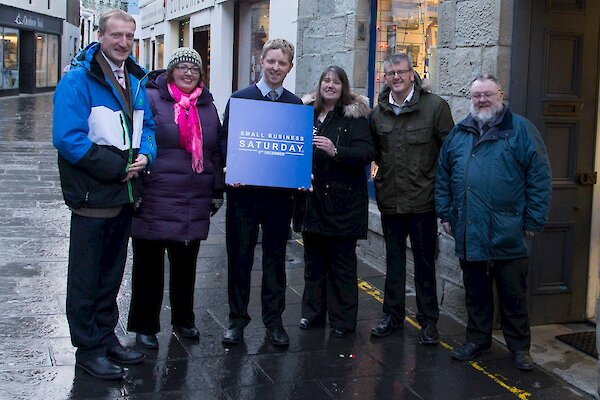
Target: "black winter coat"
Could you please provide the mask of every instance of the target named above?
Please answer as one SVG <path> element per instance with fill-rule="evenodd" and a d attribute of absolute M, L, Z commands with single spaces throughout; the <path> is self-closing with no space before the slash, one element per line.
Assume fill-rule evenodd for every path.
<path fill-rule="evenodd" d="M 374 158 L 375 151 L 370 133 L 367 117 L 370 111 L 368 99 L 362 96 L 354 95 L 353 103 L 343 107 L 338 107 L 329 113 L 316 133 L 327 137 L 337 146 L 337 157 L 330 157 L 322 150 L 315 150 L 313 157 L 313 192 L 308 194 L 303 224 L 303 232 L 331 236 L 337 236 L 359 238 L 367 238 L 368 205 L 367 176 L 366 167 Z M 311 101 L 305 98 L 305 102 Z"/>

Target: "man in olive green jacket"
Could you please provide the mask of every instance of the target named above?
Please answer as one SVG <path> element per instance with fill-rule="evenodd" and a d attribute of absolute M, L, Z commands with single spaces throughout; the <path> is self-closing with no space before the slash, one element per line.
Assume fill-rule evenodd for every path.
<path fill-rule="evenodd" d="M 449 106 L 446 101 L 424 89 L 408 55 L 400 52 L 384 60 L 384 68 L 386 85 L 379 96 L 378 103 L 371 115 L 371 130 L 375 145 L 378 170 L 374 180 L 386 246 L 386 278 L 383 309 L 383 316 L 371 331 L 373 337 L 385 337 L 395 329 L 402 327 L 405 316 L 406 246 L 406 238 L 410 237 L 414 261 L 414 272 L 417 308 L 417 319 L 421 326 L 419 342 L 425 345 L 435 345 L 440 341 L 436 326 L 439 314 L 436 290 L 435 255 L 437 240 L 437 224 L 433 196 L 434 192 L 437 157 L 442 142 L 454 125 Z"/>

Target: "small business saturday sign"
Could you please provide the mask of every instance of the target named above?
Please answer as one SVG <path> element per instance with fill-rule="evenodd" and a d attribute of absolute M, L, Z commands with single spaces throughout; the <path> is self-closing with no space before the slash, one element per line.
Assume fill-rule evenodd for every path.
<path fill-rule="evenodd" d="M 311 183 L 313 107 L 302 105 L 266 101 L 231 98 L 229 106 L 229 117 L 226 184 L 241 183 L 247 185 L 288 188 L 309 188 Z"/>

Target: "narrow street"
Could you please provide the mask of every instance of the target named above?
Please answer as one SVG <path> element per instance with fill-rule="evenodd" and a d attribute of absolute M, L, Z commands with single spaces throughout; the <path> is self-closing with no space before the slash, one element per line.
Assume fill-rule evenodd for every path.
<path fill-rule="evenodd" d="M 463 341 L 465 328 L 445 313 L 438 326 L 443 340 L 439 346 L 427 347 L 418 344 L 418 327 L 414 318 L 414 293 L 408 293 L 409 316 L 404 328 L 383 339 L 371 339 L 370 330 L 380 316 L 384 275 L 362 262 L 359 266 L 359 322 L 355 333 L 343 339 L 334 338 L 327 328 L 304 331 L 297 329 L 303 285 L 303 249 L 299 235 L 288 242 L 287 291 L 284 323 L 290 336 L 289 350 L 276 349 L 267 343 L 260 316 L 261 253 L 257 247 L 250 312 L 253 319 L 245 332 L 245 344 L 226 349 L 221 343 L 221 332 L 227 325 L 227 275 L 223 208 L 212 220 L 210 237 L 200 246 L 195 299 L 196 324 L 202 333 L 198 343 L 172 335 L 167 291 L 164 300 L 158 352 L 146 351 L 147 357 L 143 364 L 129 368 L 125 379 L 118 381 L 98 381 L 74 367 L 74 349 L 71 345 L 65 312 L 66 280 L 70 212 L 63 203 L 56 163 L 56 152 L 51 143 L 52 111 L 52 94 L 0 98 L 0 399 L 310 399 L 428 399 L 432 400 L 503 399 L 592 399 L 560 379 L 537 366 L 531 373 L 520 372 L 512 366 L 507 348 L 497 342 L 476 362 L 451 361 L 450 349 Z M 121 315 L 117 333 L 123 344 L 134 345 L 136 336 L 125 331 L 131 288 L 131 260 L 130 256 L 119 297 Z"/>

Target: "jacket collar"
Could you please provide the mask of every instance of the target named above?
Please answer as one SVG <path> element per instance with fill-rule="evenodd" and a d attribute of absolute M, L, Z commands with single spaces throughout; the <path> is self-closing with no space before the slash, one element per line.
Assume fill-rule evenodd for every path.
<path fill-rule="evenodd" d="M 400 114 L 416 111 L 420 108 L 419 101 L 422 94 L 425 90 L 423 83 L 418 73 L 414 70 L 414 76 L 415 78 L 413 84 L 414 93 L 412 97 L 403 107 Z M 381 91 L 378 97 L 378 104 L 382 111 L 387 112 L 394 113 L 392 106 L 389 102 L 389 98 L 391 89 L 386 83 Z"/>
<path fill-rule="evenodd" d="M 105 81 L 103 72 L 100 66 L 94 56 L 96 52 L 100 51 L 100 44 L 97 42 L 93 42 L 80 51 L 71 61 L 71 67 L 83 67 L 94 76 L 102 81 Z M 136 79 L 141 81 L 146 75 L 146 71 L 136 63 L 133 57 L 129 56 L 125 61 L 125 67 L 130 75 L 133 75 Z"/>
<path fill-rule="evenodd" d="M 508 137 L 513 130 L 513 120 L 511 110 L 504 104 L 503 110 L 495 121 L 486 135 L 487 137 L 489 133 L 488 139 L 496 139 L 504 137 Z M 468 116 L 457 124 L 461 129 L 466 130 L 476 135 L 479 135 L 479 126 L 477 121 L 470 113 Z"/>

